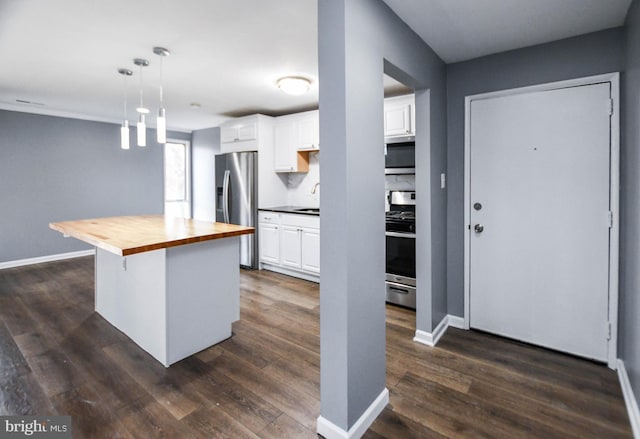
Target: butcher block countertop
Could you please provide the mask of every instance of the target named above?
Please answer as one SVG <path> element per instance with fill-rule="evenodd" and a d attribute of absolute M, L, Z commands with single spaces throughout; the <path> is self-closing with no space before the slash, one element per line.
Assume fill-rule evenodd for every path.
<path fill-rule="evenodd" d="M 193 243 L 254 233 L 254 228 L 230 224 L 169 217 L 162 215 L 144 215 L 138 216 L 111 217 L 50 223 L 50 228 L 115 254 L 123 256 Z"/>

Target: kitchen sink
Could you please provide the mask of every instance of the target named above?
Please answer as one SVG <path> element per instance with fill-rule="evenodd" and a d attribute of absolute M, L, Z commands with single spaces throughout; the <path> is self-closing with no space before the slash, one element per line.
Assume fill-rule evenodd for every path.
<path fill-rule="evenodd" d="M 301 212 L 314 213 L 318 213 L 319 215 L 320 209 L 318 208 L 300 208 L 298 209 L 294 209 L 295 212 Z"/>

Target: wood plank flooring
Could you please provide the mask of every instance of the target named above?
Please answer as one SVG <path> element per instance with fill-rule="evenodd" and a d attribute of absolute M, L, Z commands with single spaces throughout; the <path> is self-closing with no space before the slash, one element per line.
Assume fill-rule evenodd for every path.
<path fill-rule="evenodd" d="M 243 271 L 241 277 L 241 320 L 233 326 L 234 337 L 166 369 L 93 311 L 93 257 L 0 270 L 0 414 L 72 415 L 75 438 L 314 438 L 319 409 L 319 298 L 318 285 L 274 273 Z M 368 438 L 632 438 L 632 434 L 616 374 L 605 366 L 478 332 L 449 329 L 434 349 L 413 342 L 415 313 L 387 305 L 387 385 L 390 391 L 390 404 L 363 437 Z"/>

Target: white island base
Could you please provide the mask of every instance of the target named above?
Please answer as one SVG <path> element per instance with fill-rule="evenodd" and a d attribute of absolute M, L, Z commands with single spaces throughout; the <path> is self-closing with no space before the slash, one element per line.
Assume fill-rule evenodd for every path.
<path fill-rule="evenodd" d="M 166 367 L 232 336 L 232 322 L 239 320 L 239 237 L 235 236 L 122 256 L 97 248 L 95 268 L 95 308 L 98 313 Z"/>

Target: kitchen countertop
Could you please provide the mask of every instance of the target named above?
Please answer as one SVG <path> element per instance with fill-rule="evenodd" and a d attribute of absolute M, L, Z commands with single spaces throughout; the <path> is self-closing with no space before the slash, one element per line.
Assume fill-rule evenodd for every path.
<path fill-rule="evenodd" d="M 143 215 L 141 216 L 132 216 L 112 217 L 50 223 L 50 228 L 115 254 L 123 256 L 193 243 L 254 233 L 254 228 L 236 225 L 170 217 L 162 215 Z"/>
<path fill-rule="evenodd" d="M 318 208 L 299 206 L 276 206 L 278 207 L 263 208 L 259 208 L 259 210 L 264 211 L 278 212 L 282 213 L 301 214 L 306 215 L 319 216 L 319 211 L 309 211 L 304 209 L 320 209 Z"/>

